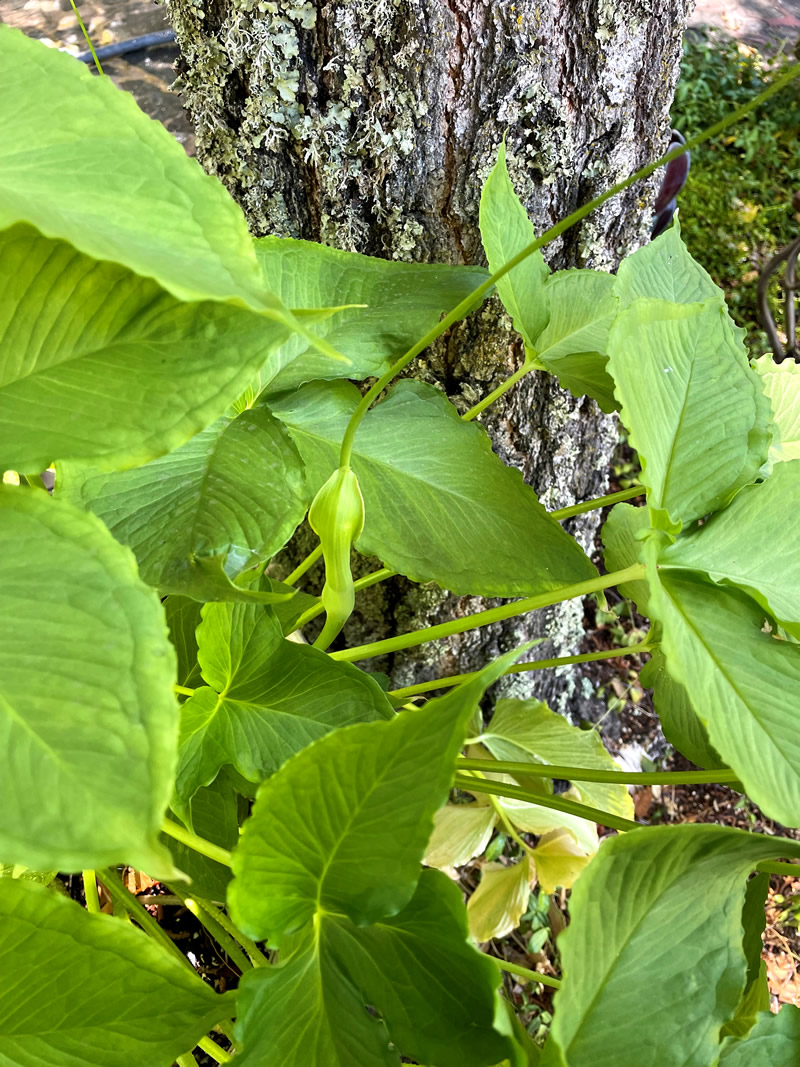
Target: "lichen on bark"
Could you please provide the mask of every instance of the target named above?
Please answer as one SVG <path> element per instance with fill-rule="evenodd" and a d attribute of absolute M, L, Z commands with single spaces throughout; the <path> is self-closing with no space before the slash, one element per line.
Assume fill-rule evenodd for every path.
<path fill-rule="evenodd" d="M 253 232 L 300 237 L 387 258 L 483 263 L 477 220 L 480 189 L 505 135 L 511 176 L 538 233 L 665 149 L 682 33 L 692 0 L 318 0 L 167 0 L 183 56 L 177 86 L 196 123 L 198 159 L 220 178 L 243 207 Z M 531 374 L 482 418 L 502 459 L 519 467 L 549 508 L 603 493 L 610 454 L 616 441 L 615 424 L 589 401 L 572 399 L 543 374 Z M 412 372 L 440 386 L 462 410 L 507 377 L 522 360 L 521 345 L 496 299 L 433 346 Z M 571 605 L 375 662 L 397 685 L 472 668 L 526 638 L 549 635 L 541 655 L 572 653 L 581 636 L 581 604 Z M 610 270 L 646 237 L 655 179 L 616 197 L 545 249 L 552 269 L 581 266 Z M 344 638 L 351 644 L 436 622 L 484 606 L 477 598 L 453 598 L 400 582 L 363 593 Z M 544 671 L 507 680 L 510 691 L 548 698 L 562 710 L 575 709 L 582 686 Z M 570 528 L 588 551 L 593 547 L 596 516 L 576 518 Z"/>

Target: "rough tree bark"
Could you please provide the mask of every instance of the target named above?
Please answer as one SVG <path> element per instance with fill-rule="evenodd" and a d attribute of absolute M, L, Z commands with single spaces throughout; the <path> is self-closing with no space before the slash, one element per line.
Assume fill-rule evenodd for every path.
<path fill-rule="evenodd" d="M 383 257 L 418 261 L 483 262 L 477 219 L 480 189 L 505 133 L 512 178 L 539 232 L 665 150 L 683 30 L 694 0 L 316 0 L 167 0 L 182 52 L 178 87 L 196 125 L 198 159 L 220 178 L 243 207 L 253 233 L 300 237 Z M 591 401 L 575 401 L 544 374 L 531 374 L 482 418 L 502 459 L 519 467 L 550 509 L 603 493 L 616 429 Z M 573 604 L 372 663 L 398 685 L 473 668 L 526 638 L 549 635 L 542 656 L 572 653 L 581 636 L 582 605 Z M 413 373 L 438 385 L 463 409 L 508 376 L 522 360 L 521 345 L 495 298 L 418 362 Z M 552 269 L 581 266 L 613 270 L 622 255 L 646 239 L 655 180 L 615 198 L 544 251 Z M 395 580 L 360 595 L 358 608 L 345 633 L 349 645 L 436 622 L 483 607 L 477 598 L 442 598 L 440 591 Z M 570 678 L 543 672 L 509 678 L 506 692 L 548 699 L 553 707 L 575 710 L 581 695 Z M 592 514 L 573 521 L 571 531 L 591 552 L 597 519 Z"/>

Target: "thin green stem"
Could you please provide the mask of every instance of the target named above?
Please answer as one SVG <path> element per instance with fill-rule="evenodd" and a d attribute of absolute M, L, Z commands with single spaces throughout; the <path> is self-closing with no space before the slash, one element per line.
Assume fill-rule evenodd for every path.
<path fill-rule="evenodd" d="M 469 776 L 455 774 L 454 786 L 469 792 L 477 792 L 506 797 L 568 813 L 593 823 L 624 831 L 639 829 L 640 824 L 592 807 L 568 799 L 561 796 L 539 794 L 510 784 L 496 782 Z"/>
<path fill-rule="evenodd" d="M 197 973 L 191 963 L 180 951 L 171 939 L 154 918 L 133 894 L 125 886 L 117 874 L 110 869 L 105 869 L 99 873 L 100 879 L 110 896 L 115 908 L 119 907 L 130 915 L 144 931 L 176 957 L 194 973 Z"/>
<path fill-rule="evenodd" d="M 87 912 L 95 914 L 99 914 L 101 910 L 100 905 L 97 884 L 96 875 L 94 870 L 83 870 L 82 876 Z"/>
<path fill-rule="evenodd" d="M 175 1063 L 180 1067 L 197 1067 L 197 1062 L 192 1053 L 186 1053 L 176 1058 Z"/>
<path fill-rule="evenodd" d="M 294 585 L 321 557 L 323 553 L 323 546 L 320 544 L 284 579 L 284 584 L 289 585 Z"/>
<path fill-rule="evenodd" d="M 479 612 L 414 632 L 331 653 L 330 658 L 347 662 L 360 661 L 447 637 L 489 624 L 507 619 L 620 584 L 641 579 L 647 571 L 644 564 L 636 564 L 622 570 L 550 592 Z"/>
<path fill-rule="evenodd" d="M 506 774 L 581 782 L 613 783 L 639 785 L 725 784 L 739 781 L 737 773 L 731 770 L 706 770 L 671 772 L 640 772 L 614 771 L 558 765 L 546 765 L 523 762 L 499 761 L 491 759 L 460 758 L 457 763 L 457 769 Z"/>
<path fill-rule="evenodd" d="M 634 645 L 623 648 L 527 662 L 515 665 L 503 672 L 502 676 L 549 668 L 555 668 L 567 665 L 617 658 L 646 651 L 651 647 L 647 639 Z M 441 688 L 447 688 L 458 685 L 475 677 L 479 672 L 475 671 L 457 675 L 436 679 L 388 692 L 389 698 L 396 701 L 403 701 L 412 696 Z"/>
<path fill-rule="evenodd" d="M 491 956 L 500 969 L 530 981 L 538 982 L 544 985 L 557 989 L 562 985 L 561 980 L 555 978 L 504 960 L 497 957 Z"/>
<path fill-rule="evenodd" d="M 93 58 L 94 63 L 97 70 L 100 75 L 104 73 L 90 37 L 74 0 L 70 0 L 71 7 L 78 21 L 79 25 L 87 44 Z"/>
<path fill-rule="evenodd" d="M 256 943 L 237 927 L 226 913 L 211 902 L 203 898 L 193 897 L 199 907 L 208 913 L 245 950 L 254 967 L 263 967 L 270 966 L 270 960 L 258 947 Z"/>
<path fill-rule="evenodd" d="M 790 862 L 770 861 L 761 862 L 756 865 L 756 870 L 762 873 L 781 875 L 800 878 L 800 863 L 794 864 Z"/>
<path fill-rule="evenodd" d="M 526 358 L 520 368 L 500 385 L 461 416 L 463 421 L 470 421 L 512 388 L 519 380 L 532 370 L 540 366 L 536 360 Z"/>
<path fill-rule="evenodd" d="M 504 832 L 522 849 L 524 854 L 530 854 L 533 850 L 522 838 L 516 831 L 508 816 L 495 796 L 489 793 L 490 803 L 503 827 Z"/>
<path fill-rule="evenodd" d="M 381 568 L 353 582 L 353 589 L 356 593 L 362 590 L 398 574 L 399 572 L 386 568 Z M 322 614 L 325 610 L 322 604 L 321 598 L 317 598 L 319 602 L 307 609 L 298 619 L 295 625 L 295 630 L 300 629 L 310 621 Z"/>
<path fill-rule="evenodd" d="M 178 685 L 174 685 L 173 688 L 176 693 L 182 695 L 193 696 L 197 690 Z"/>
<path fill-rule="evenodd" d="M 385 567 L 370 573 L 355 581 L 353 586 L 355 593 L 389 578 L 396 576 L 399 572 Z"/>
<path fill-rule="evenodd" d="M 645 486 L 636 485 L 614 493 L 550 512 L 550 516 L 558 521 L 564 520 L 573 516 L 608 506 L 641 495 L 645 492 Z"/>
<path fill-rule="evenodd" d="M 351 416 L 341 445 L 340 466 L 349 466 L 356 432 L 366 412 L 384 389 L 404 367 L 453 325 L 474 309 L 499 280 L 536 251 L 554 240 L 601 205 L 635 183 L 648 177 L 658 169 L 726 129 L 776 93 L 800 74 L 800 63 L 794 65 L 760 94 L 684 144 L 671 150 L 571 213 L 514 256 L 464 299 L 390 367 L 388 371 L 368 390 Z"/>
<path fill-rule="evenodd" d="M 197 1046 L 209 1055 L 216 1063 L 224 1063 L 231 1062 L 233 1058 L 227 1051 L 223 1049 L 209 1037 L 203 1037 L 197 1042 Z"/>
<path fill-rule="evenodd" d="M 199 901 L 189 894 L 184 893 L 170 885 L 171 892 L 181 900 L 185 906 L 208 932 L 235 965 L 244 973 L 251 969 L 253 965 L 233 938 L 207 909 L 204 902 Z"/>
<path fill-rule="evenodd" d="M 162 823 L 161 828 L 162 832 L 208 858 L 220 863 L 231 868 L 231 853 L 217 845 L 198 836 L 181 825 L 165 818 Z"/>

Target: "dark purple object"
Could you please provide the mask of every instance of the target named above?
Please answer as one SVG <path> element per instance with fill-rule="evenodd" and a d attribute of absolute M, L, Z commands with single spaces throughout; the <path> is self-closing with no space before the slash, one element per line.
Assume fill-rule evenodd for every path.
<path fill-rule="evenodd" d="M 677 196 L 685 185 L 689 172 L 691 163 L 690 152 L 686 153 L 672 160 L 666 165 L 664 178 L 654 206 L 655 215 L 650 238 L 654 238 L 664 231 L 671 222 L 676 206 Z M 672 129 L 668 152 L 685 143 L 685 139 L 678 130 Z"/>

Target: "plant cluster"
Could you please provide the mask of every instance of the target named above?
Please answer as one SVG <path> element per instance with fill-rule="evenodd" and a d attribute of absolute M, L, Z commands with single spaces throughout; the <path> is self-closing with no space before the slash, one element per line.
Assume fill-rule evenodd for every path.
<path fill-rule="evenodd" d="M 726 293 L 734 321 L 747 330 L 749 343 L 765 353 L 770 349 L 760 324 L 756 300 L 757 274 L 770 256 L 790 243 L 797 234 L 797 216 L 791 198 L 800 188 L 800 113 L 795 86 L 789 85 L 756 111 L 753 122 L 707 142 L 693 154 L 692 167 L 686 188 L 680 195 L 681 223 L 688 248 Z M 790 67 L 791 58 L 781 55 L 771 58 L 727 38 L 686 35 L 681 73 L 672 110 L 672 122 L 689 138 L 762 91 L 770 78 Z M 776 299 L 773 312 L 780 327 L 783 317 Z M 777 284 L 772 287 L 771 297 L 777 297 Z"/>
<path fill-rule="evenodd" d="M 195 1045 L 222 1063 L 232 1057 L 210 1034 L 225 1034 L 238 1064 L 373 1067 L 409 1060 L 431 1067 L 794 1064 L 800 1032 L 800 1009 L 770 1014 L 760 953 L 767 871 L 794 870 L 800 843 L 713 826 L 643 827 L 633 821 L 626 781 L 594 733 L 576 730 L 538 701 L 503 700 L 485 725 L 478 702 L 502 674 L 548 666 L 516 648 L 475 673 L 388 692 L 355 663 L 615 585 L 651 618 L 649 680 L 668 738 L 703 768 L 688 779 L 736 782 L 774 819 L 800 826 L 800 567 L 791 524 L 800 500 L 800 379 L 795 367 L 750 362 L 718 288 L 686 251 L 677 227 L 625 260 L 615 277 L 587 269 L 550 273 L 539 248 L 592 208 L 589 204 L 537 239 L 508 177 L 503 146 L 481 196 L 480 223 L 489 269 L 384 262 L 299 241 L 251 238 L 235 202 L 127 97 L 68 58 L 0 26 L 4 137 L 0 141 L 0 451 L 7 484 L 0 489 L 0 732 L 5 770 L 0 786 L 0 1060 L 21 1065 L 191 1064 Z M 640 456 L 647 506 L 616 505 L 604 529 L 608 574 L 601 575 L 558 520 L 597 501 L 548 514 L 519 474 L 499 461 L 475 417 L 525 373 L 538 367 L 621 417 Z M 527 346 L 524 367 L 462 417 L 439 391 L 408 378 L 381 395 L 402 367 L 495 290 Z M 362 587 L 396 572 L 458 592 L 506 599 L 501 606 L 366 645 L 327 652 Z M 243 974 L 237 990 L 218 994 L 197 975 L 115 873 L 122 864 L 147 872 L 190 905 Z M 575 882 L 559 980 L 483 954 L 475 943 L 522 922 L 534 879 L 545 890 Z M 499 993 L 500 969 L 558 987 L 548 1042 L 540 1052 Z M 443 871 L 481 852 L 497 827 L 519 848 L 513 865 L 486 866 L 470 905 Z M 320 545 L 283 583 L 270 577 L 266 566 L 307 516 Z M 86 909 L 49 888 L 55 871 L 83 873 Z M 296 587 L 318 557 L 326 566 L 321 599 Z M 314 647 L 285 639 L 320 614 L 327 619 Z M 355 583 L 349 566 L 352 547 L 384 566 Z M 39 487 L 39 472 L 55 461 L 55 495 Z M 119 914 L 99 915 L 98 879 Z M 598 848 L 596 823 L 621 831 Z M 531 937 L 546 926 L 530 912 Z"/>

